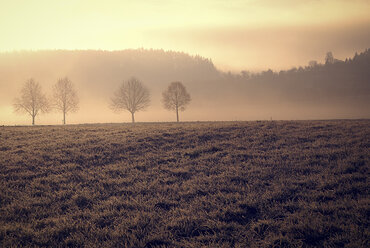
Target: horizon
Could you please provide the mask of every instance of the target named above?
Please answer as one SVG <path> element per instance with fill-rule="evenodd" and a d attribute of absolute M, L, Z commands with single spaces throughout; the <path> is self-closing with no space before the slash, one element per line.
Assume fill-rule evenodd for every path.
<path fill-rule="evenodd" d="M 231 72 L 233 74 L 239 74 L 244 71 L 247 71 L 251 73 L 260 73 L 264 71 L 271 70 L 274 72 L 285 71 L 295 68 L 304 67 L 309 66 L 309 61 L 315 61 L 319 64 L 325 64 L 325 55 L 324 53 L 321 60 L 316 60 L 312 59 L 307 62 L 307 64 L 301 65 L 293 65 L 290 67 L 278 69 L 273 69 L 269 67 L 262 68 L 256 69 L 249 69 L 247 68 L 239 70 L 234 68 L 227 67 L 220 67 L 215 64 L 213 58 L 207 57 L 202 56 L 202 54 L 191 54 L 184 51 L 168 50 L 161 48 L 156 49 L 150 48 L 145 48 L 139 47 L 141 48 L 130 48 L 118 50 L 96 49 L 45 49 L 33 50 L 29 49 L 6 51 L 0 51 L 0 55 L 3 54 L 29 53 L 46 52 L 107 52 L 112 53 L 116 52 L 133 51 L 162 51 L 166 53 L 169 52 L 179 53 L 187 55 L 193 57 L 199 56 L 204 59 L 210 60 L 217 70 L 223 73 Z M 348 56 L 344 57 L 340 57 L 334 56 L 334 58 L 343 61 L 347 59 L 351 59 L 357 54 L 364 52 L 369 49 L 369 47 L 365 47 L 365 50 L 356 51 L 352 54 Z"/>

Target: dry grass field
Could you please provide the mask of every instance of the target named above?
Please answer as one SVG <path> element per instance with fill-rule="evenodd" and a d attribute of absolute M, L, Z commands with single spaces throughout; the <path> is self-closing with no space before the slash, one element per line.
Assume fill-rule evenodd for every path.
<path fill-rule="evenodd" d="M 19 127 L 0 127 L 0 247 L 6 247 L 357 247 L 370 247 L 370 208 L 369 185 L 370 143 L 370 121 L 366 120 L 334 121 L 276 121 L 246 122 L 121 124 Z"/>

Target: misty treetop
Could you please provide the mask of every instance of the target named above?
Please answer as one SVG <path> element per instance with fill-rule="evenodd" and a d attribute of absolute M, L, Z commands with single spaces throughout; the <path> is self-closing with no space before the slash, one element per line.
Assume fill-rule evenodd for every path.
<path fill-rule="evenodd" d="M 145 82 L 149 81 L 160 82 L 168 82 L 179 77 L 179 80 L 189 81 L 197 79 L 203 75 L 215 77 L 219 72 L 216 68 L 211 60 L 198 55 L 193 56 L 183 52 L 167 51 L 160 49 L 125 49 L 127 50 L 115 51 L 91 50 L 56 50 L 34 51 L 26 51 L 10 53 L 0 53 L 0 73 L 9 73 L 14 66 L 19 70 L 18 74 L 13 76 L 29 76 L 30 70 L 36 78 L 41 78 L 44 74 L 57 75 L 69 75 L 74 79 L 80 82 L 88 79 L 89 86 L 101 83 L 102 78 L 105 81 L 111 78 L 122 79 L 135 75 Z"/>
<path fill-rule="evenodd" d="M 348 58 L 344 61 L 334 58 L 333 53 L 328 51 L 325 57 L 325 65 L 313 60 L 309 62 L 308 66 L 302 67 L 294 67 L 288 70 L 282 70 L 278 72 L 275 72 L 270 69 L 258 73 L 254 73 L 247 71 L 243 71 L 238 75 L 228 73 L 230 77 L 252 83 L 256 82 L 261 83 L 271 83 L 275 84 L 280 82 L 295 81 L 297 85 L 311 84 L 314 81 L 320 81 L 321 86 L 336 84 L 342 84 L 346 83 L 349 84 L 353 83 L 364 84 L 369 84 L 370 72 L 368 69 L 370 65 L 370 49 L 368 49 L 364 52 L 359 54 L 356 53 L 353 58 Z"/>
<path fill-rule="evenodd" d="M 264 94 L 270 96 L 263 99 L 267 101 L 275 97 L 277 100 L 291 103 L 300 102 L 327 104 L 335 105 L 339 107 L 358 106 L 358 107 L 370 105 L 370 49 L 367 49 L 364 53 L 356 54 L 351 58 L 342 61 L 335 58 L 332 52 L 328 52 L 324 57 L 325 64 L 318 63 L 317 61 L 310 61 L 308 66 L 288 69 L 277 72 L 268 70 L 257 73 L 252 73 L 248 71 L 243 71 L 238 75 L 232 74 L 228 74 L 228 80 L 233 83 L 234 87 L 244 89 L 245 97 L 251 97 Z"/>

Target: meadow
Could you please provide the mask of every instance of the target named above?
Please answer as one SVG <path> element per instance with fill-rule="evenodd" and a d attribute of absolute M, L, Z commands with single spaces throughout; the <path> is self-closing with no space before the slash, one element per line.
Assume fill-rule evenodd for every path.
<path fill-rule="evenodd" d="M 173 123 L 108 124 L 18 127 L 0 127 L 0 247 L 281 247 L 370 247 L 370 200 L 369 196 L 370 120 L 330 120 L 326 121 L 276 121 Z"/>

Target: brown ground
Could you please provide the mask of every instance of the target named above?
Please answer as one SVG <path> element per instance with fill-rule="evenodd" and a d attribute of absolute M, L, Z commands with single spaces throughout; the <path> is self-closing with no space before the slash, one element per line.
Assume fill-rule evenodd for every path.
<path fill-rule="evenodd" d="M 370 247 L 370 200 L 369 196 L 370 120 L 347 121 L 297 121 L 140 124 L 119 124 L 29 127 L 0 127 L 0 247 L 25 246 L 75 247 L 79 246 L 96 247 L 327 247 Z"/>

